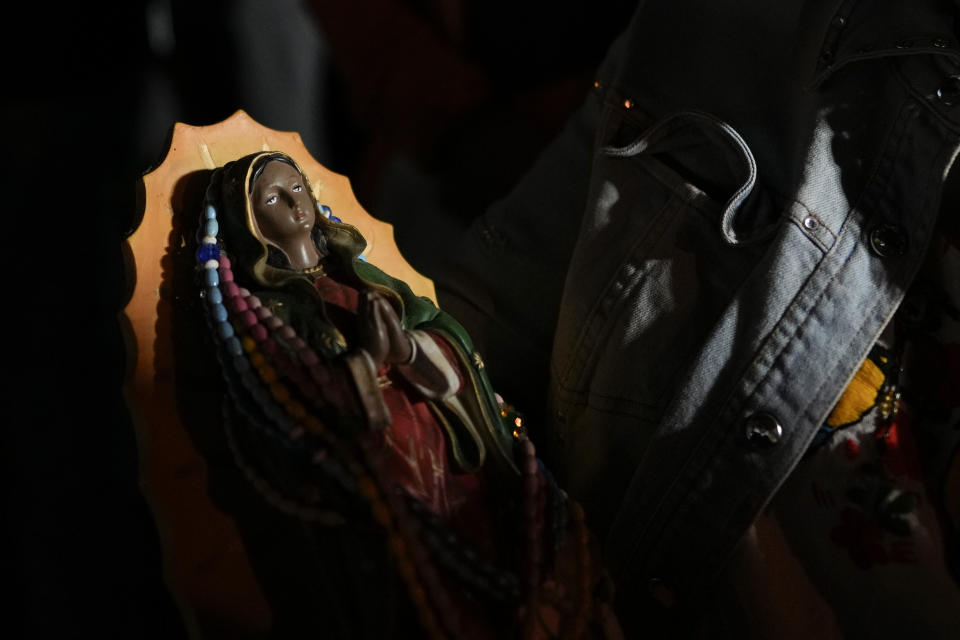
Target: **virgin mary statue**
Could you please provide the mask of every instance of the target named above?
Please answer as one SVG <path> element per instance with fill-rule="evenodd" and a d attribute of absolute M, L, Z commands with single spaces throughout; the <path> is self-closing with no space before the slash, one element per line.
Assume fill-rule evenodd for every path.
<path fill-rule="evenodd" d="M 615 635 L 615 624 L 598 594 L 602 573 L 595 565 L 581 511 L 554 483 L 537 458 L 519 417 L 493 393 L 483 362 L 463 328 L 447 314 L 362 258 L 365 241 L 355 228 L 328 218 L 298 165 L 285 153 L 265 152 L 246 156 L 215 171 L 209 184 L 197 234 L 197 280 L 225 387 L 224 424 L 233 457 L 262 496 L 299 527 L 303 564 L 289 570 L 292 581 L 317 594 L 305 612 L 276 615 L 279 628 L 325 632 L 334 637 L 530 637 Z M 276 613 L 292 607 L 269 596 Z"/>

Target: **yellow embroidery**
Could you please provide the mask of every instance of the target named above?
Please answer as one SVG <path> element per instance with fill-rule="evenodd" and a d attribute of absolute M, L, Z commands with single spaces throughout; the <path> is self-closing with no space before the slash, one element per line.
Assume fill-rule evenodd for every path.
<path fill-rule="evenodd" d="M 857 422 L 876 403 L 879 390 L 884 383 L 885 375 L 878 365 L 868 358 L 863 363 L 841 396 L 833 411 L 827 420 L 827 425 L 833 428 L 839 428 Z"/>

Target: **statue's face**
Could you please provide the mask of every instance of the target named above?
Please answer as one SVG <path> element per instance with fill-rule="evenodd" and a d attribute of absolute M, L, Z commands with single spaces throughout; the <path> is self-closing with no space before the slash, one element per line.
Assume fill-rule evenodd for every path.
<path fill-rule="evenodd" d="M 301 174 L 293 166 L 281 161 L 271 161 L 266 164 L 251 193 L 251 205 L 260 232 L 264 239 L 282 248 L 290 243 L 308 237 L 316 221 L 316 217 L 313 199 Z"/>

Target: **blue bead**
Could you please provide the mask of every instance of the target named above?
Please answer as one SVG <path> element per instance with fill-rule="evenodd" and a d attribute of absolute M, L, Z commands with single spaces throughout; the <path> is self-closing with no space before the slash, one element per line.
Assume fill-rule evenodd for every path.
<path fill-rule="evenodd" d="M 223 301 L 222 293 L 218 287 L 211 287 L 206 290 L 208 302 L 212 305 L 221 304 Z"/>
<path fill-rule="evenodd" d="M 219 323 L 223 323 L 228 319 L 228 314 L 226 309 L 223 304 L 213 304 L 211 310 L 212 315 L 215 321 Z"/>
<path fill-rule="evenodd" d="M 204 211 L 205 218 L 209 220 L 216 219 L 216 210 L 212 204 L 207 204 Z"/>
<path fill-rule="evenodd" d="M 233 359 L 233 363 L 234 367 L 238 372 L 242 373 L 250 371 L 250 366 L 249 362 L 246 357 L 242 356 L 235 356 Z"/>
<path fill-rule="evenodd" d="M 277 408 L 276 405 L 272 405 L 267 408 L 266 414 L 269 418 L 274 421 L 279 428 L 284 431 L 291 431 L 291 426 L 284 413 Z"/>
<path fill-rule="evenodd" d="M 217 326 L 218 335 L 224 340 L 234 337 L 234 330 L 232 326 L 229 322 L 220 322 Z"/>
<path fill-rule="evenodd" d="M 212 219 L 213 220 L 207 220 L 204 226 L 205 236 L 216 236 L 219 230 L 219 226 L 216 220 Z"/>
<path fill-rule="evenodd" d="M 239 339 L 234 336 L 226 340 L 225 345 L 226 350 L 230 355 L 235 356 L 239 356 L 243 354 L 243 350 L 242 345 Z"/>
<path fill-rule="evenodd" d="M 214 244 L 201 244 L 196 255 L 198 262 L 204 263 L 210 260 L 217 260 L 220 256 L 220 248 Z"/>
<path fill-rule="evenodd" d="M 251 392 L 256 399 L 259 393 L 263 393 L 259 386 L 257 377 L 248 369 L 245 371 L 241 372 L 241 379 L 243 383 Z"/>
<path fill-rule="evenodd" d="M 204 272 L 204 280 L 207 287 L 216 287 L 219 283 L 219 276 L 217 270 L 211 269 L 205 269 Z"/>

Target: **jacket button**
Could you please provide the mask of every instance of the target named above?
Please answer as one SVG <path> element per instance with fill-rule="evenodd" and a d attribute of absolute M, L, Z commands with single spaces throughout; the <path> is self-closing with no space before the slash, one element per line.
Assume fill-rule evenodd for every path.
<path fill-rule="evenodd" d="M 952 75 L 947 78 L 943 85 L 937 90 L 936 94 L 938 98 L 944 105 L 949 107 L 960 103 L 960 75 Z"/>
<path fill-rule="evenodd" d="M 763 412 L 758 412 L 748 417 L 745 422 L 745 433 L 748 443 L 757 449 L 767 449 L 777 444 L 781 438 L 783 430 L 778 420 L 773 415 Z"/>
<path fill-rule="evenodd" d="M 907 236 L 902 227 L 889 223 L 878 223 L 870 232 L 868 237 L 870 249 L 876 256 L 883 258 L 893 258 L 901 256 L 907 251 Z"/>
<path fill-rule="evenodd" d="M 665 608 L 672 608 L 676 603 L 676 595 L 674 590 L 671 586 L 661 579 L 657 578 L 653 578 L 648 583 L 648 591 L 653 599 Z"/>

